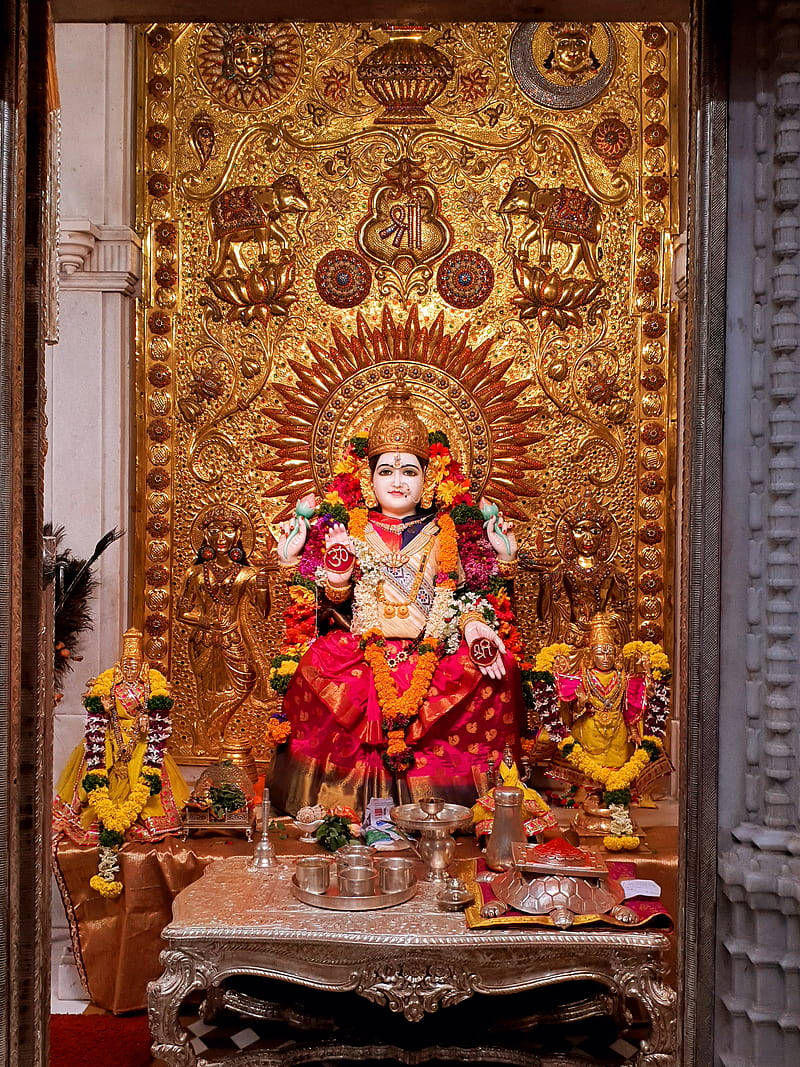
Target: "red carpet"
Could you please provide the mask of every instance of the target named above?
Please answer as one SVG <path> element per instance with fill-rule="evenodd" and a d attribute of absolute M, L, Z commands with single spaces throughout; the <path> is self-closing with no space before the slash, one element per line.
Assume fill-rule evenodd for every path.
<path fill-rule="evenodd" d="M 148 1067 L 152 1062 L 150 1051 L 151 1039 L 145 1014 L 126 1017 L 117 1017 L 101 1014 L 66 1015 L 58 1014 L 51 1016 L 50 1038 L 51 1042 L 50 1067 L 86 1067 L 90 1065 L 107 1064 L 112 1067 Z"/>

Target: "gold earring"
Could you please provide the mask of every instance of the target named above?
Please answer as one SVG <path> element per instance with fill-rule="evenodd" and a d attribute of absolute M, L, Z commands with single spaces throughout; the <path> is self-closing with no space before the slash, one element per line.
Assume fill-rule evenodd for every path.
<path fill-rule="evenodd" d="M 424 479 L 421 500 L 422 507 L 426 509 L 432 507 L 437 487 L 435 481 L 429 477 L 427 471 Z"/>
<path fill-rule="evenodd" d="M 371 479 L 371 474 L 368 464 L 362 467 L 360 474 L 360 484 L 362 496 L 368 509 L 375 509 L 377 506 L 377 501 Z"/>

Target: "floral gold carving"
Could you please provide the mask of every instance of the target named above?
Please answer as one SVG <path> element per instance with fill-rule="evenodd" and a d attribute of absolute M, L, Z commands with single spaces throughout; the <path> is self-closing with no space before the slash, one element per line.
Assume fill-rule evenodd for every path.
<path fill-rule="evenodd" d="M 469 974 L 446 964 L 412 967 L 387 962 L 364 970 L 358 976 L 355 991 L 374 1003 L 388 1007 L 390 1011 L 403 1014 L 408 1022 L 419 1022 L 425 1015 L 453 1005 L 471 997 L 473 992 Z"/>

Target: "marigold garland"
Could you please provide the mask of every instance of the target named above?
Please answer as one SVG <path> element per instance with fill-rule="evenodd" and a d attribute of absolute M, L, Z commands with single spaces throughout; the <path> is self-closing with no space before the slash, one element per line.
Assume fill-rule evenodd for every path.
<path fill-rule="evenodd" d="M 129 797 L 121 803 L 111 802 L 108 786 L 108 777 L 104 774 L 86 774 L 82 783 L 87 795 L 88 802 L 102 826 L 112 831 L 123 834 L 135 823 L 151 795 L 157 794 L 161 789 L 161 768 L 143 765 L 136 783 L 131 790 Z"/>
<path fill-rule="evenodd" d="M 640 846 L 640 837 L 635 835 L 606 835 L 603 839 L 603 843 L 606 849 L 610 851 L 634 851 Z"/>
<path fill-rule="evenodd" d="M 558 744 L 561 755 L 586 776 L 604 786 L 604 799 L 612 793 L 629 791 L 631 786 L 641 774 L 645 767 L 653 760 L 652 749 L 640 744 L 626 762 L 618 768 L 605 767 L 597 760 L 586 752 L 580 744 L 571 734 Z M 664 748 L 661 742 L 654 738 L 647 738 L 651 745 L 655 744 L 659 752 Z"/>
<path fill-rule="evenodd" d="M 93 875 L 90 880 L 90 887 L 106 898 L 113 899 L 117 897 L 121 894 L 123 887 L 122 881 L 116 880 L 108 880 L 99 875 Z"/>

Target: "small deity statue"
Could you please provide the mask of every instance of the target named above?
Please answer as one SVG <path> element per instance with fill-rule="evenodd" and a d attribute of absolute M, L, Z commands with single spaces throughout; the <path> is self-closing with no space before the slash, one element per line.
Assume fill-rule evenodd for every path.
<path fill-rule="evenodd" d="M 548 31 L 553 41 L 553 47 L 543 63 L 545 69 L 560 76 L 564 81 L 570 84 L 579 83 L 601 66 L 591 47 L 594 28 L 593 23 L 569 22 L 556 22 L 548 25 Z"/>
<path fill-rule="evenodd" d="M 577 646 L 584 643 L 590 619 L 599 612 L 609 617 L 617 640 L 622 645 L 628 640 L 630 611 L 628 579 L 610 559 L 614 524 L 611 514 L 587 491 L 579 502 L 564 512 L 557 524 L 556 542 L 562 562 L 542 578 L 538 609 L 539 617 L 550 624 L 549 643 L 562 642 Z"/>
<path fill-rule="evenodd" d="M 647 665 L 638 664 L 635 673 L 626 669 L 612 620 L 608 615 L 598 614 L 591 619 L 585 648 L 581 651 L 578 673 L 570 668 L 567 658 L 559 656 L 554 661 L 554 670 L 559 698 L 568 711 L 564 718 L 570 725 L 572 735 L 586 753 L 603 767 L 618 768 L 625 764 L 642 739 L 642 723 L 647 691 Z"/>
<path fill-rule="evenodd" d="M 494 791 L 497 786 L 521 788 L 523 792 L 523 811 L 525 833 L 531 837 L 558 829 L 558 824 L 548 805 L 538 792 L 524 782 L 520 775 L 510 745 L 505 750 L 494 775 L 494 783 L 491 789 L 479 798 L 472 809 L 474 830 L 477 838 L 491 833 L 495 810 Z"/>
<path fill-rule="evenodd" d="M 507 594 L 501 611 L 495 593 L 516 567 L 517 543 L 511 526 L 492 504 L 477 508 L 444 433 L 430 434 L 412 407 L 405 383 L 399 378 L 367 437 L 355 437 L 331 487 L 309 521 L 305 499 L 293 524 L 283 525 L 277 556 L 292 576 L 286 644 L 274 662 L 273 687 L 285 694 L 282 721 L 274 721 L 272 738 L 279 744 L 291 732 L 291 743 L 278 750 L 270 793 L 278 805 L 291 812 L 310 804 L 345 804 L 363 812 L 370 798 L 392 794 L 401 803 L 433 793 L 466 805 L 475 800 L 474 767 L 485 765 L 518 737 L 521 698 L 519 670 L 501 635 L 511 643 Z"/>
<path fill-rule="evenodd" d="M 177 618 L 191 629 L 188 643 L 189 661 L 196 680 L 200 726 L 203 734 L 201 741 L 210 753 L 220 741 L 226 742 L 226 732 L 234 716 L 257 687 L 257 640 L 251 633 L 246 609 L 252 604 L 263 617 L 269 612 L 268 572 L 249 566 L 243 541 L 243 534 L 247 525 L 252 542 L 252 528 L 246 515 L 241 509 L 227 505 L 215 505 L 202 514 L 198 525 L 202 535 L 195 563 L 187 569 L 177 607 Z"/>
<path fill-rule="evenodd" d="M 165 677 L 145 661 L 142 648 L 142 633 L 132 628 L 123 634 L 120 662 L 90 681 L 84 700 L 87 715 L 84 741 L 73 751 L 57 783 L 53 808 L 54 837 L 64 833 L 78 845 L 101 845 L 101 874 L 92 879 L 92 885 L 105 896 L 117 896 L 122 886 L 113 876 L 117 868 L 113 855 L 127 836 L 136 840 L 153 841 L 178 831 L 189 791 L 174 761 L 166 752 L 166 744 L 171 732 L 170 711 L 173 703 Z"/>

